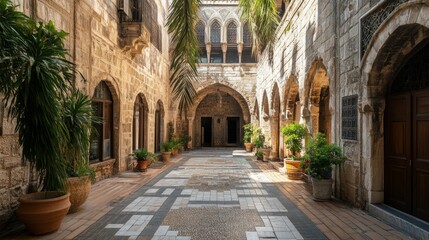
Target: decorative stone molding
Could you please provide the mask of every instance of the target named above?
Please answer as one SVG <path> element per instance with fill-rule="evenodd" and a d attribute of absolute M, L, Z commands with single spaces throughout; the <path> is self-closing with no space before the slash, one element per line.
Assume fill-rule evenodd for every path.
<path fill-rule="evenodd" d="M 129 52 L 133 59 L 137 54 L 141 54 L 143 49 L 149 46 L 150 40 L 150 33 L 146 27 L 142 22 L 121 22 L 121 35 L 122 39 L 120 44 L 124 51 L 125 52 Z"/>

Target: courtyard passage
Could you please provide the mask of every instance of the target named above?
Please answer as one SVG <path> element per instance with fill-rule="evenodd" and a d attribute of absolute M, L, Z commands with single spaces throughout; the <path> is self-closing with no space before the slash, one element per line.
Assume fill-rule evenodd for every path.
<path fill-rule="evenodd" d="M 235 240 L 242 239 L 408 239 L 409 238 L 358 209 L 354 209 L 334 200 L 329 202 L 316 202 L 311 199 L 307 184 L 301 181 L 289 181 L 285 175 L 274 170 L 270 164 L 255 160 L 252 155 L 241 150 L 198 150 L 183 154 L 162 168 L 150 168 L 149 173 L 123 173 L 118 176 L 96 183 L 88 201 L 78 213 L 68 215 L 59 231 L 50 235 L 39 237 L 28 236 L 23 232 L 9 239 L 167 239 L 198 239 L 202 240 L 221 239 Z"/>

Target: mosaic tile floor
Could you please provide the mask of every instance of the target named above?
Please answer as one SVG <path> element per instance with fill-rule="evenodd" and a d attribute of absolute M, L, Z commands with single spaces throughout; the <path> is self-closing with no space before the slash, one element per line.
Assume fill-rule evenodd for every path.
<path fill-rule="evenodd" d="M 143 239 L 208 240 L 221 239 L 230 240 L 279 239 L 326 239 L 324 235 L 315 227 L 313 223 L 284 196 L 277 189 L 246 155 L 243 151 L 206 150 L 190 152 L 171 170 L 162 174 L 120 203 L 111 211 L 85 231 L 74 239 Z"/>

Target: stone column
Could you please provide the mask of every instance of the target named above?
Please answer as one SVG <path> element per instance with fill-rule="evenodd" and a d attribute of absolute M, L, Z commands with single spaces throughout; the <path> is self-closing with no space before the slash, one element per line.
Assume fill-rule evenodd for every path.
<path fill-rule="evenodd" d="M 241 41 L 239 44 L 238 42 L 237 49 L 239 60 L 240 65 L 242 61 L 242 56 L 243 44 Z"/>
<path fill-rule="evenodd" d="M 226 59 L 227 47 L 227 43 L 221 43 L 221 47 L 223 54 L 223 63 L 226 63 Z"/>
<path fill-rule="evenodd" d="M 271 155 L 270 155 L 272 160 L 278 160 L 279 154 L 279 132 L 278 125 L 279 117 L 277 116 L 273 116 L 270 118 L 271 136 L 271 140 L 272 146 Z"/>
<path fill-rule="evenodd" d="M 310 116 L 311 132 L 313 135 L 314 137 L 319 131 L 319 104 L 317 103 L 312 103 L 309 110 L 310 112 Z"/>
<path fill-rule="evenodd" d="M 210 63 L 210 59 L 211 47 L 211 43 L 206 43 L 207 58 L 207 63 Z"/>
<path fill-rule="evenodd" d="M 194 117 L 189 117 L 187 118 L 188 122 L 188 135 L 191 136 L 192 140 L 189 142 L 188 147 L 190 149 L 192 149 L 194 144 L 192 143 L 195 141 L 193 133 L 194 125 L 193 127 Z"/>

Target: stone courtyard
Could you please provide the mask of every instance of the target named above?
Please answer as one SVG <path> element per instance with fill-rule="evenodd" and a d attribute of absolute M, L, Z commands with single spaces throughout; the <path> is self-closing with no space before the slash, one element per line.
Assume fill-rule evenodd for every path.
<path fill-rule="evenodd" d="M 29 236 L 25 233 L 8 235 L 5 239 L 175 239 L 179 240 L 194 239 L 204 240 L 209 239 L 341 239 L 411 239 L 358 209 L 354 209 L 339 202 L 314 202 L 303 181 L 292 181 L 274 170 L 269 163 L 258 161 L 250 154 L 242 150 L 198 150 L 183 154 L 165 167 L 143 175 L 130 177 L 125 175 L 108 183 L 110 190 L 101 184 L 94 186 L 95 195 L 104 190 L 103 200 L 115 192 L 119 193 L 116 186 L 132 180 L 140 182 L 140 188 L 130 187 L 121 199 L 109 204 L 91 197 L 79 212 L 67 216 L 63 227 L 54 234 L 38 237 Z M 98 214 L 89 212 L 96 207 Z M 125 184 L 121 189 L 128 188 Z M 88 221 L 92 224 L 84 223 Z"/>

